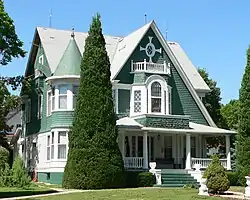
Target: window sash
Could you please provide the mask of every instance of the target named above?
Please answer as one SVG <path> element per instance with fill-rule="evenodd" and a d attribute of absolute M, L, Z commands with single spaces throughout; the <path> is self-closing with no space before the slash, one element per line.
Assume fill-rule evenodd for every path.
<path fill-rule="evenodd" d="M 59 95 L 59 109 L 67 109 L 67 95 Z"/>
<path fill-rule="evenodd" d="M 48 91 L 47 104 L 47 114 L 48 116 L 51 115 L 52 105 L 52 95 L 51 90 L 49 93 Z"/>
<path fill-rule="evenodd" d="M 67 148 L 66 144 L 58 144 L 58 159 L 66 159 L 66 148 Z"/>
<path fill-rule="evenodd" d="M 151 100 L 151 112 L 155 112 L 160 113 L 161 111 L 161 98 L 156 98 L 152 97 Z"/>

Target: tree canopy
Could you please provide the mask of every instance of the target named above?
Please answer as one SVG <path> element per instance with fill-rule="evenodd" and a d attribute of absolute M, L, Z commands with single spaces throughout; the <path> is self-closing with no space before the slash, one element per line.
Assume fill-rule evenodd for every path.
<path fill-rule="evenodd" d="M 239 172 L 242 184 L 246 182 L 244 176 L 248 175 L 250 171 L 250 116 L 250 84 L 250 80 L 249 82 L 250 76 L 250 47 L 248 47 L 247 54 L 247 61 L 241 85 L 239 96 L 239 105 L 240 109 L 239 113 L 238 130 L 237 141 L 236 145 L 237 149 L 236 161 L 237 167 L 237 171 Z"/>
<path fill-rule="evenodd" d="M 220 96 L 221 92 L 219 87 L 217 87 L 217 82 L 210 78 L 209 79 L 209 74 L 205 69 L 199 68 L 198 71 L 201 76 L 206 83 L 210 89 L 211 91 L 205 95 L 206 96 L 202 99 L 203 103 L 205 106 L 210 115 L 217 126 L 223 128 L 227 128 L 224 126 L 226 126 L 220 111 L 221 107 L 221 102 L 220 104 L 221 98 Z"/>

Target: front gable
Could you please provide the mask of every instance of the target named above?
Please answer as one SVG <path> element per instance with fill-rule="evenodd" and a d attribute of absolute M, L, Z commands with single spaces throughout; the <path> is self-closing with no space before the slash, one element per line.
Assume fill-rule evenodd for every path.
<path fill-rule="evenodd" d="M 145 72 L 137 73 L 131 73 L 131 63 L 142 62 L 146 59 L 147 63 L 151 60 L 153 63 L 164 64 L 164 60 L 168 67 L 170 65 L 170 74 L 165 74 L 161 73 L 157 74 L 165 79 L 167 85 L 171 87 L 171 99 L 172 113 L 170 114 L 177 115 L 181 115 L 190 116 L 190 121 L 201 124 L 207 125 L 209 124 L 200 107 L 197 103 L 186 84 L 182 77 L 171 60 L 170 55 L 168 55 L 160 40 L 158 36 L 155 32 L 151 26 L 144 35 L 141 40 L 136 47 L 129 58 L 119 72 L 115 78 L 115 80 L 119 80 L 119 83 L 126 84 L 146 84 L 146 80 L 153 74 Z M 150 46 L 150 43 L 153 43 L 153 47 L 145 49 L 145 47 Z M 154 53 L 150 52 L 146 52 L 146 50 L 151 50 L 156 51 Z M 133 100 L 132 95 L 130 93 L 131 101 Z M 131 109 L 132 105 L 131 103 L 129 108 Z M 153 55 L 153 57 L 149 57 Z"/>

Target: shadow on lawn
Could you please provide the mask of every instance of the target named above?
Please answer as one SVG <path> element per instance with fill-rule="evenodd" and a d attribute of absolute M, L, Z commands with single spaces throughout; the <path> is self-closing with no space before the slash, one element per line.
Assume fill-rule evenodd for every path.
<path fill-rule="evenodd" d="M 24 190 L 22 191 L 16 191 L 10 192 L 12 191 L 5 192 L 1 191 L 0 194 L 0 198 L 5 198 L 16 197 L 27 196 L 36 195 L 45 194 L 56 193 L 59 191 L 51 190 L 38 191 L 26 190 L 26 191 Z"/>

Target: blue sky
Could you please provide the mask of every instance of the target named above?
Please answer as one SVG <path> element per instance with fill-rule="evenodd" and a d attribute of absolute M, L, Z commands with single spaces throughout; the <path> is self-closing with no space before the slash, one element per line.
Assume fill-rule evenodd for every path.
<path fill-rule="evenodd" d="M 90 1 L 72 0 L 68 1 L 64 0 L 45 0 L 41 1 L 33 0 L 5 0 L 5 6 L 7 11 L 15 22 L 17 32 L 21 40 L 24 40 L 24 48 L 29 51 L 36 26 L 49 26 L 49 15 L 52 7 L 52 27 L 62 29 L 70 29 L 74 26 L 77 31 L 87 32 L 93 15 L 97 12 L 101 13 L 104 34 L 119 36 L 124 36 L 136 29 L 140 27 L 144 24 L 144 14 L 147 13 L 148 20 L 155 20 L 162 33 L 168 28 L 168 40 L 180 43 L 182 47 L 195 65 L 206 69 L 221 89 L 222 102 L 226 103 L 232 99 L 238 98 L 238 93 L 244 71 L 246 60 L 246 51 L 250 42 L 250 28 L 249 24 L 250 14 L 249 9 L 250 5 L 250 1 L 246 0 L 242 0 L 238 2 L 221 0 L 205 0 L 201 1 L 193 0 L 186 1 L 182 0 L 159 0 L 155 1 L 141 0 L 100 0 Z M 9 76 L 22 75 L 25 69 L 28 55 L 25 59 L 17 59 L 7 66 L 1 68 L 0 74 Z"/>

